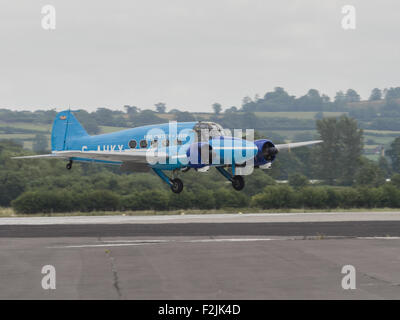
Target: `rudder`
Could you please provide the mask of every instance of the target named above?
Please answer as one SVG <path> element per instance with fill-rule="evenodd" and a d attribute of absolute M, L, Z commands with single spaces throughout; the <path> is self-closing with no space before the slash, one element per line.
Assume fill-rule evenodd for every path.
<path fill-rule="evenodd" d="M 52 151 L 59 151 L 68 149 L 68 142 L 71 138 L 82 137 L 88 136 L 88 134 L 70 110 L 66 110 L 58 113 L 53 123 L 51 139 Z"/>

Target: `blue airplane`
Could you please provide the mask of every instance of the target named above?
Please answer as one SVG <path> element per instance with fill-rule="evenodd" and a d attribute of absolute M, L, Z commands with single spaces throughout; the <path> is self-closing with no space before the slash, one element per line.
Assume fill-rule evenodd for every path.
<path fill-rule="evenodd" d="M 53 124 L 51 138 L 51 154 L 16 157 L 14 159 L 56 158 L 68 160 L 66 167 L 70 171 L 74 162 L 93 162 L 106 164 L 119 165 L 122 170 L 134 172 L 152 170 L 176 193 L 180 193 L 183 189 L 183 182 L 176 177 L 178 172 L 186 172 L 192 168 L 200 172 L 206 171 L 213 166 L 227 179 L 231 182 L 234 190 L 242 190 L 245 185 L 243 175 L 251 174 L 254 168 L 269 169 L 279 151 L 285 149 L 289 150 L 293 148 L 321 143 L 321 140 L 282 144 L 273 144 L 269 139 L 251 140 L 243 139 L 241 134 L 237 136 L 224 129 L 217 123 L 204 121 L 192 122 L 175 122 L 137 127 L 107 134 L 89 135 L 76 118 L 70 109 L 57 114 Z M 173 178 L 168 177 L 163 171 L 173 171 Z"/>

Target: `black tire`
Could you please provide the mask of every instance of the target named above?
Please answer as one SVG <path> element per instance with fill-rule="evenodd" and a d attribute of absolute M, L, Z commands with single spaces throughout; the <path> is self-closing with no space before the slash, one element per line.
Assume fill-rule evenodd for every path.
<path fill-rule="evenodd" d="M 233 176 L 231 182 L 232 180 L 232 185 L 235 190 L 239 191 L 243 189 L 245 185 L 244 178 L 241 176 Z"/>
<path fill-rule="evenodd" d="M 180 179 L 176 178 L 171 180 L 172 186 L 171 184 L 171 189 L 174 193 L 178 193 L 182 192 L 183 188 L 183 183 Z"/>
<path fill-rule="evenodd" d="M 71 170 L 72 168 L 72 162 L 68 162 L 70 163 L 67 163 L 66 168 L 67 170 Z"/>

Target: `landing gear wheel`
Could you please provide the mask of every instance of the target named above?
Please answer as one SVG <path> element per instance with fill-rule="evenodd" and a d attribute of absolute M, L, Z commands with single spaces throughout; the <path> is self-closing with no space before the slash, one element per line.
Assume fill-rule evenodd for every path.
<path fill-rule="evenodd" d="M 66 166 L 67 171 L 68 170 L 71 170 L 72 168 L 72 161 L 69 161 Z"/>
<path fill-rule="evenodd" d="M 171 180 L 172 186 L 171 184 L 171 189 L 174 193 L 178 193 L 182 192 L 183 188 L 183 182 L 178 178 L 176 178 Z"/>
<path fill-rule="evenodd" d="M 244 178 L 241 176 L 233 176 L 231 182 L 232 180 L 232 185 L 235 190 L 239 191 L 243 189 L 245 185 Z"/>

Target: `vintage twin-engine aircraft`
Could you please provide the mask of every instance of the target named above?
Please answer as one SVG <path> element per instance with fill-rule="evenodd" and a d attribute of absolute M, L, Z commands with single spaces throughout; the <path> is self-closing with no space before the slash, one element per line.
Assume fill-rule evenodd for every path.
<path fill-rule="evenodd" d="M 212 122 L 173 122 L 162 124 L 143 126 L 112 133 L 91 136 L 84 129 L 70 110 L 59 112 L 53 124 L 51 139 L 52 154 L 17 157 L 14 159 L 59 158 L 69 160 L 66 166 L 70 171 L 73 162 L 95 162 L 109 164 L 120 165 L 122 170 L 133 171 L 140 171 L 152 169 L 160 178 L 168 184 L 173 192 L 180 193 L 183 189 L 183 182 L 175 176 L 178 171 L 185 172 L 192 168 L 200 172 L 207 171 L 212 165 L 227 179 L 232 182 L 234 190 L 242 190 L 244 186 L 243 175 L 250 174 L 254 168 L 266 169 L 270 167 L 280 149 L 289 149 L 323 142 L 321 140 L 275 145 L 269 140 L 265 139 L 252 141 L 233 136 L 219 125 Z M 164 171 L 173 171 L 173 178 L 166 176 Z M 225 168 L 231 168 L 230 172 Z"/>

